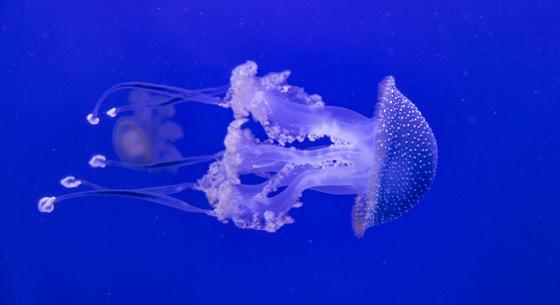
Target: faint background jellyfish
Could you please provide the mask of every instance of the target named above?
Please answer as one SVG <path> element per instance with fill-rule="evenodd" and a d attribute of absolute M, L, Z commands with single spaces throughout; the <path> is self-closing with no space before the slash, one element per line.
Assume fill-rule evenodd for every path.
<path fill-rule="evenodd" d="M 145 164 L 171 161 L 181 159 L 181 154 L 172 143 L 177 140 L 183 137 L 183 131 L 181 126 L 171 120 L 175 113 L 174 107 L 170 106 L 155 108 L 150 108 L 149 105 L 161 101 L 162 97 L 154 95 L 144 91 L 134 90 L 129 93 L 129 103 L 133 108 L 131 115 L 119 117 L 113 129 L 113 145 L 118 156 L 122 161 L 134 164 Z"/>
<path fill-rule="evenodd" d="M 112 196 L 134 198 L 154 202 L 189 212 L 207 214 L 223 222 L 231 221 L 239 227 L 274 232 L 284 225 L 294 222 L 288 212 L 302 205 L 301 196 L 306 189 L 332 194 L 356 194 L 352 215 L 353 230 L 360 238 L 369 227 L 393 220 L 409 210 L 421 197 L 431 185 L 435 175 L 437 160 L 437 145 L 431 129 L 414 104 L 398 91 L 393 77 L 387 77 L 379 84 L 378 99 L 374 116 L 370 118 L 346 108 L 327 106 L 319 95 L 305 93 L 305 89 L 287 84 L 289 70 L 257 77 L 257 65 L 250 61 L 235 68 L 232 72 L 229 86 L 195 90 L 145 83 L 124 83 L 116 85 L 103 94 L 87 118 L 94 125 L 99 123 L 100 108 L 108 96 L 119 90 L 130 90 L 130 104 L 109 109 L 106 113 L 109 117 L 119 116 L 114 128 L 113 143 L 120 160 L 111 160 L 102 155 L 93 156 L 89 163 L 94 167 L 118 166 L 128 168 L 176 168 L 203 162 L 210 162 L 207 173 L 197 181 L 136 189 L 112 189 L 71 176 L 64 178 L 60 183 L 67 188 L 86 187 L 90 189 L 55 197 L 43 197 L 37 206 L 41 212 L 52 212 L 54 204 L 68 199 L 90 196 Z M 233 109 L 233 119 L 229 124 L 224 141 L 225 150 L 216 153 L 202 156 L 183 157 L 171 143 L 183 136 L 182 127 L 171 120 L 174 114 L 173 105 L 186 102 L 197 102 Z M 203 191 L 211 207 L 203 209 L 173 196 L 186 190 Z M 330 145 L 317 145 L 304 149 L 295 148 L 294 142 L 308 140 L 312 142 L 320 138 L 330 139 Z M 247 123 L 250 119 L 260 124 L 266 133 L 266 139 L 257 138 Z M 241 183 L 244 175 L 258 175 L 264 180 L 256 184 Z"/>

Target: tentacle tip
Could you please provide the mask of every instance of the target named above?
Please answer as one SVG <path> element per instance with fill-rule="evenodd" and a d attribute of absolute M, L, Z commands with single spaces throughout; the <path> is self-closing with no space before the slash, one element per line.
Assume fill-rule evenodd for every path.
<path fill-rule="evenodd" d="M 92 113 L 90 113 L 87 115 L 87 119 L 88 121 L 91 125 L 95 125 L 99 124 L 99 118 Z"/>
<path fill-rule="evenodd" d="M 68 176 L 62 179 L 61 179 L 60 183 L 63 187 L 68 188 L 75 188 L 82 184 L 82 181 L 73 176 Z"/>
<path fill-rule="evenodd" d="M 106 167 L 107 163 L 106 157 L 102 155 L 94 155 L 88 162 L 91 167 L 96 168 L 102 168 Z"/>
<path fill-rule="evenodd" d="M 50 196 L 52 197 L 42 197 L 38 202 L 38 210 L 43 213 L 51 213 L 54 209 L 54 204 L 56 200 L 56 197 L 54 196 Z"/>
<path fill-rule="evenodd" d="M 112 108 L 107 111 L 106 112 L 107 115 L 112 118 L 116 117 L 117 113 L 117 108 L 114 107 Z"/>

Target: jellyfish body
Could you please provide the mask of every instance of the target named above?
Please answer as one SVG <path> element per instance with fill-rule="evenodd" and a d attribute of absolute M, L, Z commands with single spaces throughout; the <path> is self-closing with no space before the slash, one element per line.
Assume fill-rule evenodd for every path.
<path fill-rule="evenodd" d="M 319 95 L 306 93 L 302 88 L 287 84 L 290 71 L 257 76 L 257 64 L 249 61 L 235 68 L 232 73 L 229 86 L 192 91 L 173 87 L 141 83 L 126 83 L 115 86 L 103 95 L 88 118 L 91 123 L 99 123 L 98 112 L 103 100 L 116 90 L 132 89 L 130 105 L 110 109 L 106 114 L 113 116 L 131 110 L 134 115 L 119 118 L 114 130 L 114 147 L 121 161 L 112 161 L 98 154 L 89 162 L 102 167 L 109 165 L 131 168 L 175 168 L 202 162 L 211 162 L 206 174 L 195 182 L 166 186 L 129 190 L 114 190 L 72 177 L 62 184 L 67 187 L 88 186 L 93 190 L 40 199 L 39 206 L 40 211 L 51 212 L 55 203 L 66 199 L 87 196 L 122 196 L 148 200 L 187 211 L 204 213 L 224 222 L 231 221 L 239 227 L 274 232 L 284 225 L 294 222 L 289 213 L 292 208 L 301 207 L 301 195 L 306 189 L 332 194 L 356 194 L 352 215 L 353 230 L 360 238 L 369 227 L 395 219 L 410 209 L 433 183 L 437 162 L 437 145 L 431 129 L 414 104 L 399 92 L 392 77 L 386 77 L 379 85 L 379 95 L 374 117 L 368 117 L 342 107 L 327 106 Z M 229 124 L 224 142 L 225 150 L 211 155 L 183 158 L 171 143 L 182 137 L 181 127 L 170 120 L 174 105 L 186 102 L 199 102 L 229 108 L 233 111 L 233 119 Z M 204 192 L 210 205 L 209 209 L 199 208 L 171 196 L 188 189 Z M 330 140 L 330 144 L 300 149 L 295 147 L 294 142 L 313 141 L 325 137 Z M 266 134 L 266 139 L 257 138 L 247 124 L 250 119 L 262 126 Z M 243 183 L 241 178 L 246 175 L 260 176 L 263 181 L 256 184 Z"/>
<path fill-rule="evenodd" d="M 131 105 L 137 106 L 131 116 L 123 116 L 118 119 L 113 130 L 113 145 L 118 156 L 121 160 L 135 164 L 141 164 L 170 161 L 182 158 L 180 152 L 173 146 L 173 142 L 183 137 L 183 132 L 180 125 L 170 120 L 175 112 L 173 106 L 169 106 L 164 108 L 154 109 L 145 106 L 162 99 L 162 98 L 143 91 L 130 91 L 129 100 Z"/>

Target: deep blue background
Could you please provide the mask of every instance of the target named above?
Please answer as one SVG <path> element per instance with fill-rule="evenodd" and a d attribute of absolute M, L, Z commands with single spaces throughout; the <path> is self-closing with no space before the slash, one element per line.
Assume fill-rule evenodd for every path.
<path fill-rule="evenodd" d="M 0 304 L 520 304 L 557 304 L 560 279 L 559 131 L 560 89 L 560 7 L 557 1 L 206 1 L 174 1 L 155 5 L 153 1 L 40 1 L 4 0 L 0 2 L 0 185 Z M 110 136 L 111 124 L 90 127 L 84 118 L 101 92 L 116 82 L 138 80 L 196 88 L 226 84 L 232 68 L 249 58 L 258 62 L 262 72 L 292 69 L 291 82 L 323 96 L 327 103 L 354 109 L 369 116 L 373 111 L 378 80 L 389 73 L 396 77 L 399 88 L 420 107 L 437 136 L 440 154 L 438 173 L 433 188 L 416 208 L 395 222 L 370 229 L 362 240 L 353 237 L 349 219 L 352 198 L 306 192 L 303 208 L 292 212 L 297 221 L 274 234 L 239 229 L 202 216 L 192 215 L 155 205 L 121 200 L 78 200 L 62 205 L 50 216 L 35 210 L 38 197 L 63 192 L 57 180 L 70 173 L 112 186 L 143 186 L 195 179 L 205 168 L 182 171 L 178 176 L 145 174 L 114 169 L 92 170 L 85 163 L 94 152 L 112 154 Z M 186 155 L 218 151 L 230 113 L 226 110 L 190 105 L 179 108 L 187 135 L 181 145 Z"/>

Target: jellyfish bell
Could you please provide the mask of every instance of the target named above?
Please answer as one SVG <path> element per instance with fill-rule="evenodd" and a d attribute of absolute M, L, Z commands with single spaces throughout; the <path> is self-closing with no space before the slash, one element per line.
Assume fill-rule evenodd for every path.
<path fill-rule="evenodd" d="M 69 188 L 84 187 L 90 189 L 60 196 L 43 197 L 39 202 L 39 210 L 51 213 L 55 204 L 68 199 L 92 196 L 111 196 L 131 198 L 154 202 L 189 212 L 206 214 L 224 222 L 230 221 L 239 227 L 273 232 L 295 220 L 289 215 L 290 209 L 301 207 L 303 191 L 310 190 L 333 194 L 355 194 L 356 198 L 352 210 L 352 224 L 356 236 L 361 237 L 369 227 L 396 219 L 412 207 L 429 188 L 434 178 L 437 161 L 437 145 L 431 129 L 414 104 L 399 92 L 392 77 L 385 78 L 379 85 L 379 96 L 374 117 L 369 117 L 345 108 L 326 105 L 319 95 L 306 93 L 304 89 L 288 84 L 289 70 L 257 77 L 257 64 L 249 61 L 232 70 L 229 86 L 195 90 L 145 83 L 124 83 L 113 86 L 100 97 L 88 119 L 93 125 L 100 122 L 99 113 L 101 106 L 112 93 L 121 90 L 131 90 L 130 104 L 111 108 L 106 113 L 109 118 L 117 118 L 113 134 L 113 143 L 119 160 L 113 160 L 99 154 L 89 161 L 93 168 L 116 167 L 139 169 L 177 168 L 207 162 L 211 162 L 205 175 L 193 182 L 136 189 L 112 189 L 74 177 L 64 180 L 63 186 Z M 172 143 L 183 136 L 182 127 L 172 120 L 175 105 L 191 102 L 203 103 L 232 109 L 234 119 L 229 123 L 224 141 L 224 150 L 209 155 L 183 157 Z M 179 199 L 178 195 L 187 190 L 201 191 L 205 194 L 209 204 L 209 208 L 201 208 Z M 313 143 L 318 138 L 328 138 L 332 144 L 312 146 L 304 149 L 297 148 L 293 142 L 307 140 Z M 248 121 L 257 122 L 265 130 L 266 138 L 256 138 Z M 256 184 L 244 184 L 242 177 L 255 174 L 264 180 Z"/>
<path fill-rule="evenodd" d="M 353 209 L 353 228 L 356 236 L 362 236 L 367 228 L 396 219 L 410 209 L 420 198 L 431 185 L 435 176 L 438 155 L 436 140 L 428 124 L 416 106 L 396 89 L 394 77 L 388 76 L 380 83 L 375 116 L 377 120 L 375 131 L 375 138 L 373 160 L 366 193 L 357 195 Z"/>
<path fill-rule="evenodd" d="M 144 131 L 141 126 L 138 126 L 137 123 L 132 120 L 124 118 L 119 120 L 115 125 L 113 132 L 113 144 L 116 152 L 120 159 L 133 163 L 146 163 L 152 160 L 151 144 L 147 134 Z"/>

